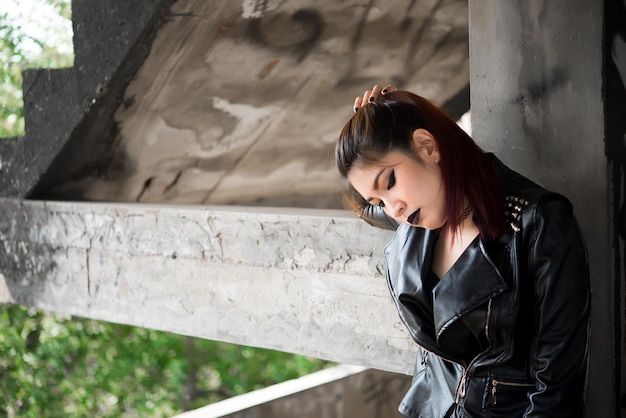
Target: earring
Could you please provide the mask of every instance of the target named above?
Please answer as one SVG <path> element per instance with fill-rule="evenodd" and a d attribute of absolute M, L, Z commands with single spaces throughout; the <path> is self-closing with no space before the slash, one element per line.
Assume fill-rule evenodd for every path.
<path fill-rule="evenodd" d="M 439 161 L 437 158 L 436 163 L 438 165 L 439 165 Z"/>

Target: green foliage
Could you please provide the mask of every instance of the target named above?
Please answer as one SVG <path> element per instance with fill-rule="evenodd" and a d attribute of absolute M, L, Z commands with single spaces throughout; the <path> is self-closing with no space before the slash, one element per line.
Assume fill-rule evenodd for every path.
<path fill-rule="evenodd" d="M 328 362 L 312 359 L 302 356 L 193 338 L 147 329 L 47 313 L 15 305 L 0 305 L 0 381 L 0 411 L 5 411 L 8 417 L 72 417 L 94 416 L 101 417 L 170 416 L 229 397 L 313 372 L 327 366 Z"/>
<path fill-rule="evenodd" d="M 25 61 L 24 52 L 19 49 L 20 37 L 17 28 L 8 25 L 8 15 L 5 13 L 0 15 L 0 97 L 2 97 L 0 104 L 0 137 L 15 136 L 24 132 L 24 122 L 21 83 L 21 68 L 19 64 Z"/>
<path fill-rule="evenodd" d="M 22 89 L 22 71 L 27 68 L 51 68 L 70 67 L 73 62 L 73 54 L 71 46 L 71 32 L 67 29 L 71 28 L 71 0 L 31 0 L 30 5 L 33 10 L 19 9 L 17 0 L 3 0 L 0 7 L 0 138 L 23 135 L 25 130 Z M 40 10 L 41 14 L 34 13 L 34 9 Z M 23 10 L 22 14 L 16 13 L 16 10 Z"/>

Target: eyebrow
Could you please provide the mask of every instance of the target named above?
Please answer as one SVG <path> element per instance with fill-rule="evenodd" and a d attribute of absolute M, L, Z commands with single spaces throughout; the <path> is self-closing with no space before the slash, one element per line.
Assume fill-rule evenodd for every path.
<path fill-rule="evenodd" d="M 382 168 L 377 174 L 373 182 L 373 190 L 378 190 L 379 186 L 379 179 L 383 172 L 384 172 L 385 168 Z M 366 199 L 366 200 L 369 204 L 374 198 L 371 197 Z"/>

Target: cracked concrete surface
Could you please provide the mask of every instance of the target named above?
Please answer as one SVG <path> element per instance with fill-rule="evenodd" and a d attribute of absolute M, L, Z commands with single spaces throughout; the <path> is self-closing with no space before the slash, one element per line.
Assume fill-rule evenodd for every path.
<path fill-rule="evenodd" d="M 201 337 L 298 353 L 409 374 L 415 347 L 389 298 L 383 275 L 383 248 L 392 233 L 371 227 L 345 211 L 298 209 L 291 210 L 206 208 L 187 206 L 154 207 L 150 205 L 18 201 L 0 198 L 0 241 L 4 243 L 6 255 L 0 259 L 0 269 L 6 290 L 0 289 L 0 301 L 19 303 L 44 309 Z M 19 226 L 10 220 L 20 220 Z"/>

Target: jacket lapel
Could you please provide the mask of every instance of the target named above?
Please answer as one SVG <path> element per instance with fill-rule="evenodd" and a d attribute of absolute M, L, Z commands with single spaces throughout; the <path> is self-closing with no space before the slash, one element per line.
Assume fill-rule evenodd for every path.
<path fill-rule="evenodd" d="M 477 238 L 468 248 L 445 276 L 435 287 L 432 293 L 424 286 L 425 279 L 431 268 L 433 254 L 439 231 L 401 225 L 385 250 L 388 286 L 401 318 L 405 323 L 415 341 L 428 350 L 444 356 L 437 344 L 438 338 L 452 322 L 510 288 L 489 256 L 482 241 Z M 503 243 L 489 243 L 490 247 L 495 244 L 503 248 Z M 488 251 L 496 256 L 497 251 Z"/>
<path fill-rule="evenodd" d="M 438 352 L 433 324 L 432 294 L 424 288 L 424 279 L 429 270 L 431 265 L 434 246 L 439 232 L 402 224 L 398 228 L 394 236 L 385 250 L 388 286 L 401 318 L 405 323 L 415 341 L 428 350 Z"/>
<path fill-rule="evenodd" d="M 492 298 L 509 289 L 506 282 L 488 255 L 480 238 L 476 237 L 452 267 L 433 289 L 433 320 L 437 338 L 441 335 L 451 323 L 466 314 L 485 304 Z"/>

